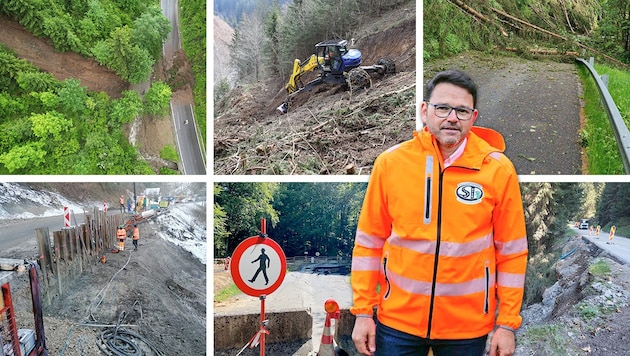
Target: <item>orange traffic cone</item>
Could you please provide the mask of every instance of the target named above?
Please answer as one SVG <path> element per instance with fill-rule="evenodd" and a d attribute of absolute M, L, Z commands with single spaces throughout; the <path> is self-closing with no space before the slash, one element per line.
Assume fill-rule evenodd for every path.
<path fill-rule="evenodd" d="M 333 342 L 333 336 L 331 330 L 331 318 L 329 313 L 326 316 L 324 328 L 318 353 L 316 354 L 319 356 L 336 356 L 336 354 Z"/>
<path fill-rule="evenodd" d="M 340 313 L 338 304 L 334 300 L 330 299 L 325 302 L 326 317 L 320 345 L 319 350 L 316 356 L 338 356 L 334 344 L 334 338 L 333 334 L 331 330 L 331 319 L 339 319 Z"/>

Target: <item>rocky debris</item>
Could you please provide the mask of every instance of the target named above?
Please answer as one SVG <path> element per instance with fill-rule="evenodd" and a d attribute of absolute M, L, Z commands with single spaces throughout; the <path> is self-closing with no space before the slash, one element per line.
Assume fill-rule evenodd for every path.
<path fill-rule="evenodd" d="M 627 352 L 618 342 L 619 338 L 627 334 L 630 317 L 630 268 L 611 259 L 607 254 L 580 240 L 568 242 L 564 252 L 575 250 L 571 255 L 556 263 L 555 270 L 558 281 L 544 292 L 542 302 L 528 307 L 522 311 L 523 323 L 517 334 L 517 355 L 544 355 L 595 354 Z"/>

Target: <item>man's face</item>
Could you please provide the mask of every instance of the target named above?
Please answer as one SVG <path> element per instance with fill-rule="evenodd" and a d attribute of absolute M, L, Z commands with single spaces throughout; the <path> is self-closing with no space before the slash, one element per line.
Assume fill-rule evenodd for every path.
<path fill-rule="evenodd" d="M 421 103 L 421 115 L 423 122 L 431 133 L 435 136 L 441 148 L 451 148 L 457 146 L 468 134 L 478 115 L 478 111 L 473 110 L 468 121 L 458 119 L 457 114 L 463 119 L 466 115 L 462 112 L 473 109 L 473 96 L 464 88 L 448 83 L 440 83 L 435 87 L 429 100 Z M 445 106 L 448 112 L 448 107 L 464 109 L 457 113 L 455 112 L 459 110 L 452 110 L 447 117 L 439 117 L 436 114 L 436 104 L 438 107 L 438 114 Z"/>

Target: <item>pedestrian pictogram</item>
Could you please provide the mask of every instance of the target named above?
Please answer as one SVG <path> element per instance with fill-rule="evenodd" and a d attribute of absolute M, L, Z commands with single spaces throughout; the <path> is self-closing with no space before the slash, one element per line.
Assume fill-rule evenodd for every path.
<path fill-rule="evenodd" d="M 232 255 L 229 266 L 232 277 L 235 283 L 240 290 L 246 294 L 257 297 L 270 294 L 280 286 L 286 274 L 286 258 L 282 249 L 273 239 L 262 235 L 258 236 L 253 236 L 246 239 L 239 244 Z"/>
<path fill-rule="evenodd" d="M 260 356 L 265 356 L 265 335 L 269 334 L 267 327 L 269 322 L 265 317 L 265 303 L 266 295 L 276 290 L 283 282 L 286 272 L 286 258 L 282 249 L 276 242 L 267 236 L 266 229 L 266 221 L 263 217 L 261 221 L 261 235 L 247 238 L 237 246 L 230 260 L 230 272 L 237 287 L 243 292 L 251 296 L 259 297 L 261 304 L 261 310 L 259 330 L 237 355 L 241 354 L 246 347 L 254 348 L 260 344 Z"/>

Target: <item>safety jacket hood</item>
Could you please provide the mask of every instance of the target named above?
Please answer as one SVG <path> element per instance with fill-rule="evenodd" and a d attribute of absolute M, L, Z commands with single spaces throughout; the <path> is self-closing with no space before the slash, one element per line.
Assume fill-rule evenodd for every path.
<path fill-rule="evenodd" d="M 477 169 L 481 167 L 484 157 L 491 153 L 496 152 L 504 153 L 506 147 L 504 139 L 502 135 L 496 131 L 488 128 L 473 126 L 469 132 L 467 146 L 469 147 L 457 161 L 457 164 Z M 437 148 L 437 143 L 433 134 L 429 132 L 426 126 L 420 132 L 414 131 L 414 137 L 420 140 L 424 148 L 434 147 Z"/>

